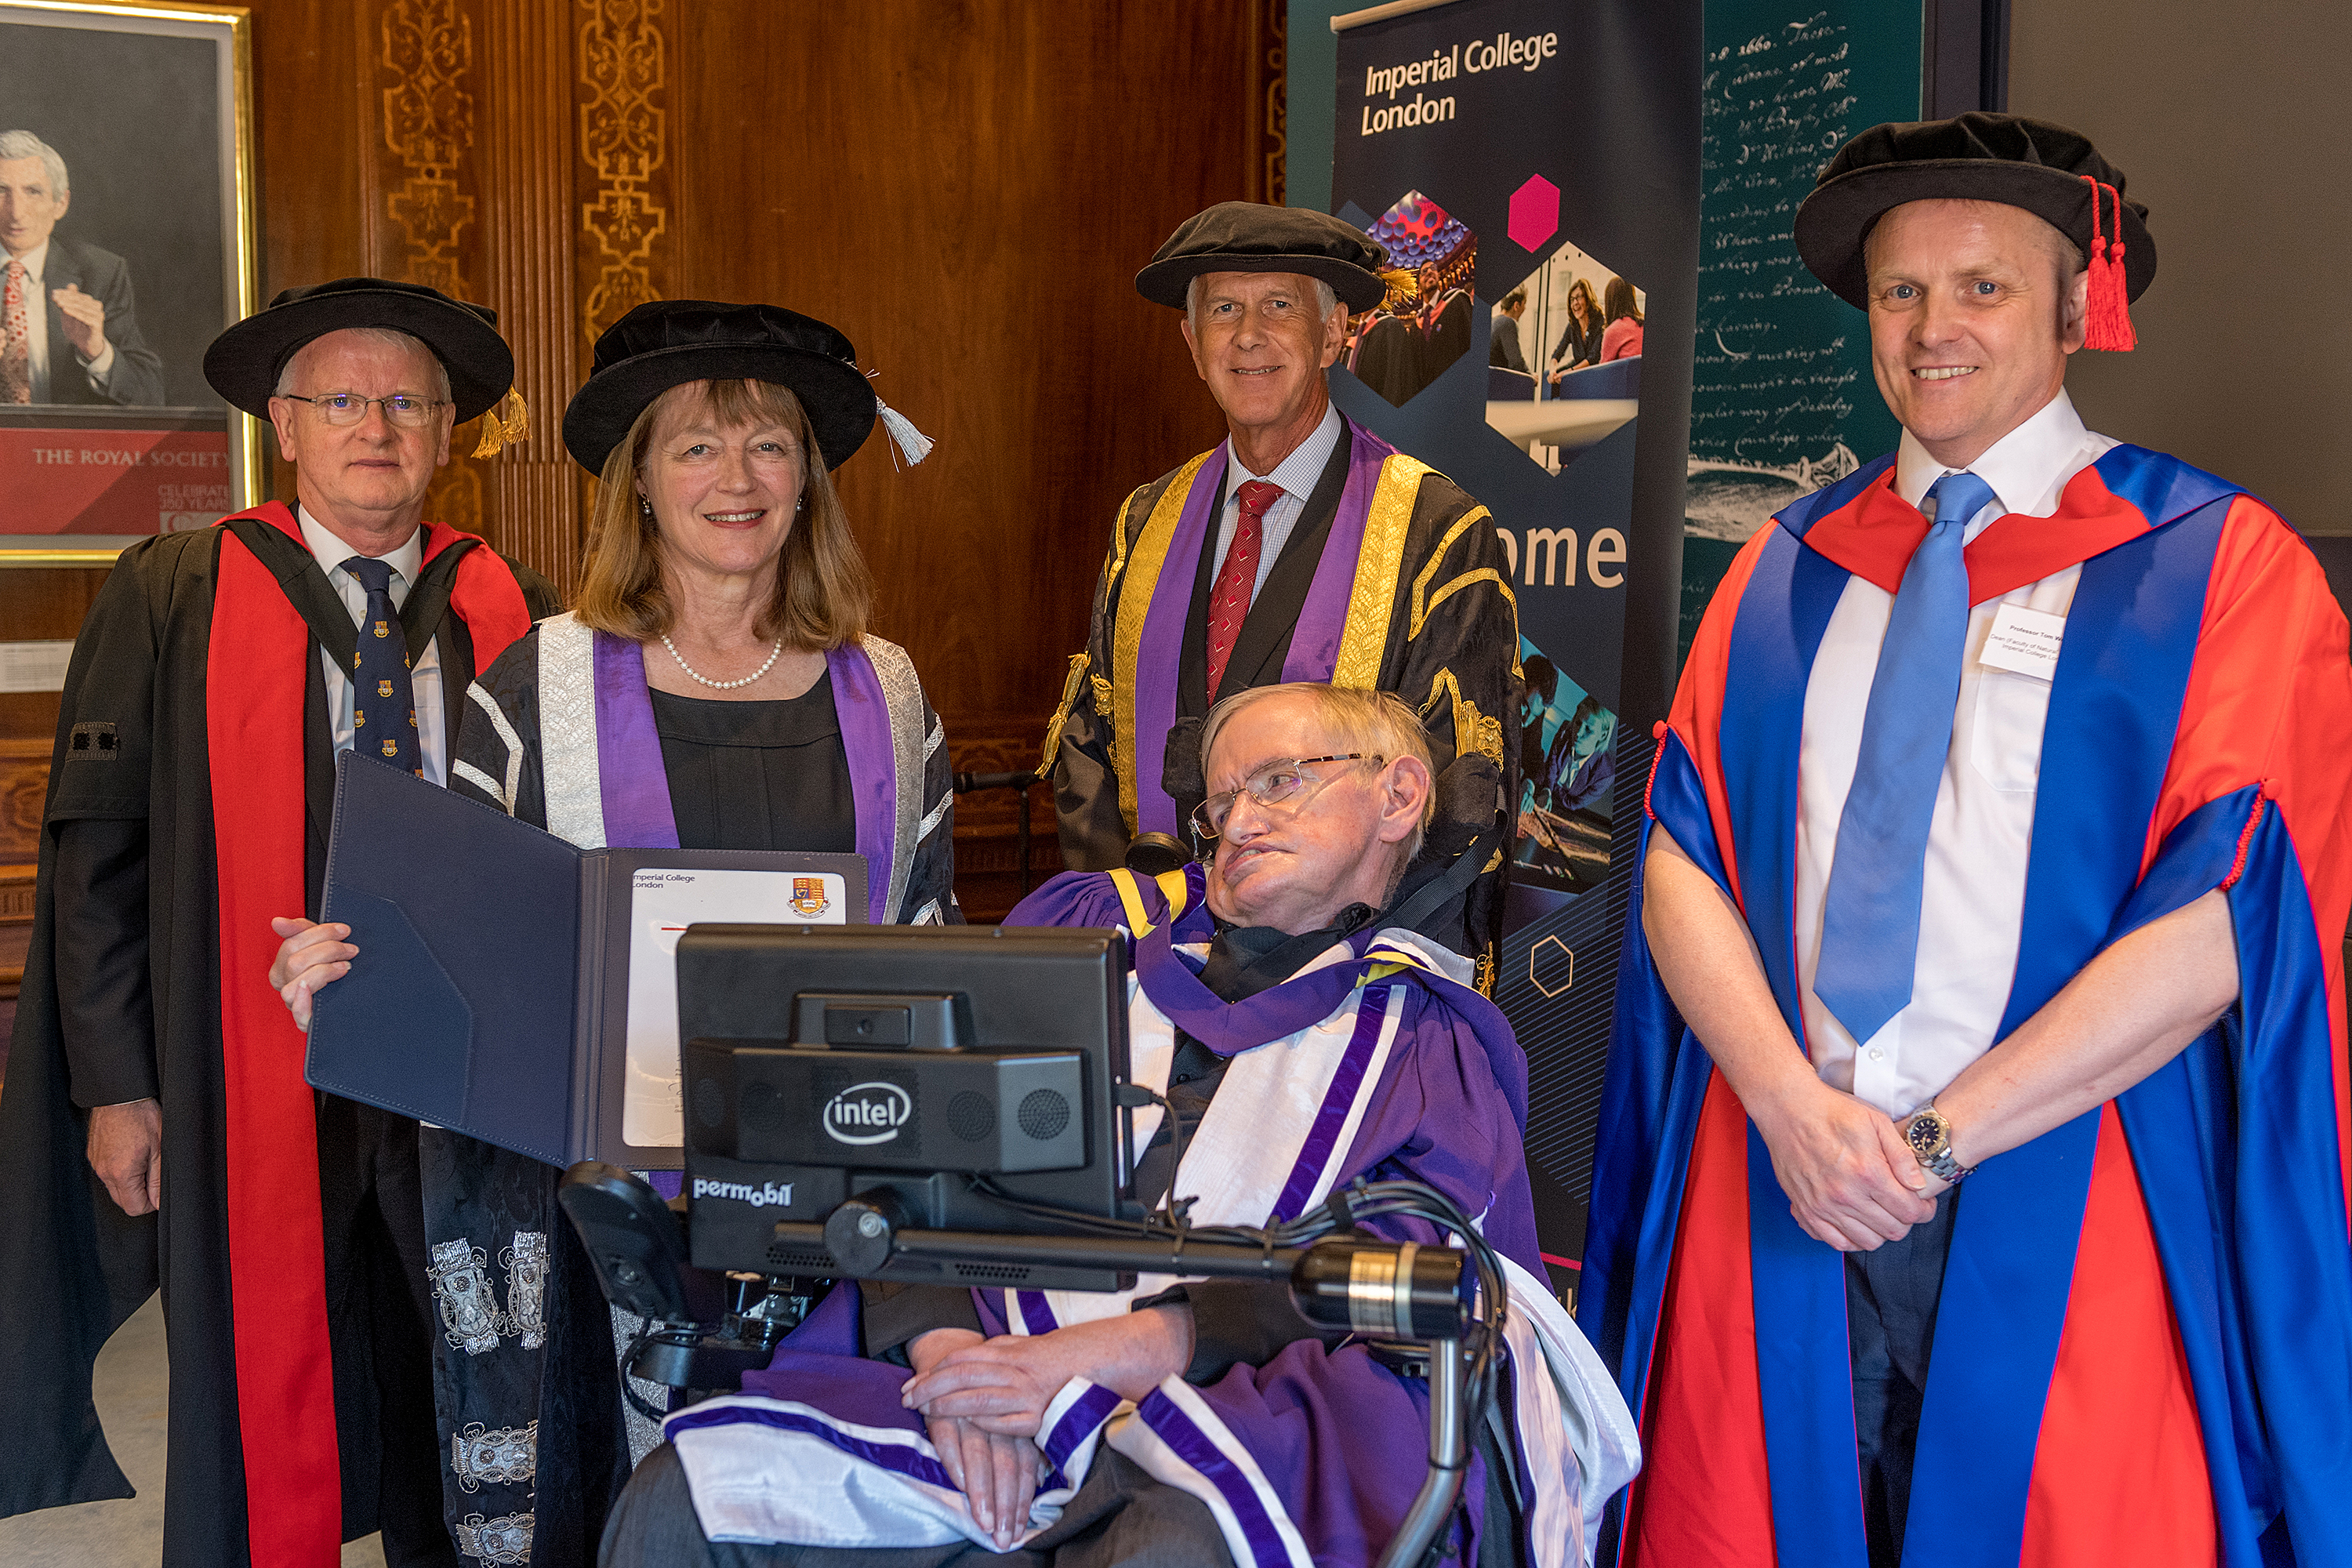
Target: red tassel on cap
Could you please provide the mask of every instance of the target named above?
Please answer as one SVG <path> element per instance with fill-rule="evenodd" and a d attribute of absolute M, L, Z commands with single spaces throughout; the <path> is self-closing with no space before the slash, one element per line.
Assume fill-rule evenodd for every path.
<path fill-rule="evenodd" d="M 2128 293 L 2123 260 L 2126 248 L 2121 235 L 2121 201 L 2120 193 L 2088 175 L 2081 176 L 2092 186 L 2094 229 L 2089 255 L 2084 346 L 2102 351 L 2128 352 L 2137 347 L 2137 337 L 2128 312 Z M 2114 237 L 2106 238 L 2103 230 L 2100 195 L 2103 191 L 2115 201 Z"/>

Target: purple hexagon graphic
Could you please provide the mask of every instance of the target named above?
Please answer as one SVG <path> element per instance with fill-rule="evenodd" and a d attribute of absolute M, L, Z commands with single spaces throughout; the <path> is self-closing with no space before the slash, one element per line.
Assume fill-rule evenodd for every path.
<path fill-rule="evenodd" d="M 1559 188 L 1539 174 L 1527 180 L 1509 198 L 1507 234 L 1522 248 L 1533 254 L 1559 228 Z"/>

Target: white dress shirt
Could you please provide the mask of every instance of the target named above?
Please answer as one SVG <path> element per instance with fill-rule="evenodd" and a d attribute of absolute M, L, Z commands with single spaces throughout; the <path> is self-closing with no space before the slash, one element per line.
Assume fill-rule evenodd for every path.
<path fill-rule="evenodd" d="M 1991 1047 L 2014 981 L 2049 679 L 1979 664 L 1989 630 L 2005 604 L 2064 617 L 2081 572 L 2073 566 L 1971 608 L 1950 748 L 1937 793 L 1924 868 L 1923 904 L 1911 1001 L 1866 1042 L 1858 1043 L 1812 992 L 1839 822 L 1857 763 L 1867 700 L 1894 597 L 1857 575 L 1843 589 L 1813 664 L 1805 696 L 1801 749 L 1796 931 L 1802 1016 L 1811 1057 L 1823 1080 L 1898 1118 L 1921 1107 Z M 1995 493 L 1963 531 L 1969 542 L 2005 512 L 2050 517 L 2067 481 L 2117 443 L 2087 430 L 2063 390 L 1969 466 Z M 1906 431 L 1897 454 L 1895 490 L 1915 507 L 1947 471 Z"/>
<path fill-rule="evenodd" d="M 446 746 L 436 638 L 408 651 L 418 725 L 420 762 L 426 780 L 439 786 L 446 782 Z M 302 507 L 297 510 L 304 542 L 357 624 L 364 620 L 365 587 L 342 564 L 361 552 L 331 532 Z M 346 664 L 348 654 L 320 649 L 336 754 L 350 749 L 354 740 L 354 696 Z M 424 530 L 420 527 L 398 548 L 380 557 L 393 569 L 389 592 L 395 611 L 401 608 L 422 567 Z"/>
<path fill-rule="evenodd" d="M 1284 493 L 1271 504 L 1262 521 L 1262 544 L 1251 595 L 1252 604 L 1276 563 L 1341 435 L 1341 416 L 1335 405 L 1328 405 L 1324 418 L 1305 441 L 1265 475 L 1249 473 L 1234 452 L 1230 437 L 1225 444 L 1227 460 L 1223 502 L 1215 541 L 1212 581 L 1221 574 L 1239 522 L 1238 486 L 1254 479 L 1278 485 Z"/>
<path fill-rule="evenodd" d="M 11 257 L 0 250 L 0 273 L 4 273 L 7 260 L 13 259 L 24 268 L 26 275 L 24 285 L 33 402 L 57 402 L 50 381 L 47 334 L 48 296 L 45 278 L 49 242 L 46 241 L 22 257 Z M 77 362 L 94 389 L 103 390 L 113 364 L 114 352 L 111 341 L 96 362 Z"/>

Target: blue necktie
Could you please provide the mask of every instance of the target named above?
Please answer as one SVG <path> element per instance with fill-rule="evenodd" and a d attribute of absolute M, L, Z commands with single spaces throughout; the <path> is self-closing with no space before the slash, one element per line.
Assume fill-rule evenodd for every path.
<path fill-rule="evenodd" d="M 1927 492 L 1935 521 L 1906 566 L 1880 650 L 1868 699 L 1855 773 L 1841 816 L 1825 902 L 1823 931 L 1813 990 L 1860 1045 L 1874 1035 L 1910 1000 L 1916 963 L 1926 852 L 1941 775 L 1948 754 L 1970 610 L 1962 535 L 1968 521 L 1994 497 L 1990 485 L 1970 472 L 1948 473 Z"/>
<path fill-rule="evenodd" d="M 390 597 L 391 567 L 383 561 L 356 555 L 341 564 L 365 590 L 366 601 L 353 661 L 355 750 L 421 775 L 419 737 L 409 661 L 404 630 Z"/>

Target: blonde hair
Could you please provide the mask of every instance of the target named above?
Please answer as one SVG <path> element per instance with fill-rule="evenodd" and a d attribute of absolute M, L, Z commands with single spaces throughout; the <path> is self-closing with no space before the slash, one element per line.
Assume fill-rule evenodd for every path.
<path fill-rule="evenodd" d="M 794 435 L 803 457 L 803 509 L 784 537 L 772 601 L 753 628 L 757 637 L 781 637 L 795 651 L 823 651 L 863 639 L 871 610 L 872 583 L 802 403 L 790 389 L 770 382 L 726 380 L 683 384 L 655 398 L 606 459 L 591 512 L 582 584 L 572 611 L 583 623 L 610 635 L 642 643 L 673 630 L 676 613 L 662 583 L 662 551 L 657 524 L 642 500 L 636 487 L 656 427 L 666 411 L 699 413 L 722 428 L 758 423 L 782 426 Z"/>
<path fill-rule="evenodd" d="M 1392 692 L 1340 687 L 1320 682 L 1291 682 L 1245 689 L 1217 702 L 1206 716 L 1202 731 L 1201 765 L 1205 778 L 1210 755 L 1223 730 L 1241 712 L 1261 700 L 1302 694 L 1315 700 L 1318 719 L 1342 751 L 1370 753 L 1391 763 L 1407 755 L 1418 759 L 1433 778 L 1433 786 L 1420 822 L 1403 844 L 1400 868 L 1412 862 L 1422 847 L 1426 825 L 1434 807 L 1434 765 L 1427 734 L 1418 714 L 1409 703 Z"/>

